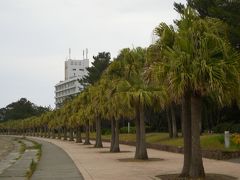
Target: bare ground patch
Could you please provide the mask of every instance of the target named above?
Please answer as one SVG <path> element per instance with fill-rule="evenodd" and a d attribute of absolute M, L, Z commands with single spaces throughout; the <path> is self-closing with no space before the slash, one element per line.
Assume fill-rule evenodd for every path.
<path fill-rule="evenodd" d="M 206 178 L 205 176 L 204 180 L 237 180 L 237 178 L 231 176 L 219 174 L 206 174 Z M 190 178 L 185 178 L 179 177 L 179 174 L 167 174 L 165 175 L 161 175 L 157 176 L 159 179 L 164 180 L 195 180 Z M 200 180 L 199 178 L 198 180 Z"/>
<path fill-rule="evenodd" d="M 157 158 L 150 158 L 147 160 L 143 160 L 131 158 L 124 158 L 122 159 L 118 159 L 118 161 L 123 162 L 151 162 L 162 161 L 165 159 Z"/>

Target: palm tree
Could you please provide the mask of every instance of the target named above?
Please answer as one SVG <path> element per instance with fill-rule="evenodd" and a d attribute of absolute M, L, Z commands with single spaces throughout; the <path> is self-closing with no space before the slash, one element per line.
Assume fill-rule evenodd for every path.
<path fill-rule="evenodd" d="M 200 141 L 200 129 L 199 125 L 201 118 L 202 98 L 207 95 L 214 93 L 221 99 L 227 94 L 232 94 L 232 90 L 236 91 L 239 86 L 239 70 L 237 69 L 239 62 L 239 57 L 230 47 L 224 36 L 224 24 L 218 20 L 208 18 L 204 19 L 200 19 L 194 11 L 189 8 L 187 8 L 182 15 L 181 19 L 178 23 L 178 29 L 175 34 L 174 43 L 172 46 L 164 46 L 162 52 L 162 62 L 158 64 L 160 71 L 159 73 L 161 77 L 165 77 L 164 83 L 168 88 L 169 92 L 175 95 L 174 99 L 178 99 L 182 97 L 183 130 L 184 140 L 184 164 L 182 172 L 182 176 L 189 176 L 192 178 L 200 178 L 205 176 L 202 160 Z"/>
<path fill-rule="evenodd" d="M 78 115 L 78 116 L 84 125 L 85 123 L 85 138 L 84 145 L 89 145 L 91 144 L 90 139 L 90 122 L 92 113 L 91 111 L 90 96 L 88 88 L 87 88 L 80 94 L 79 98 L 81 102 L 81 108 L 79 108 Z"/>
<path fill-rule="evenodd" d="M 104 87 L 102 87 L 102 84 L 97 84 L 94 86 L 89 87 L 90 97 L 91 108 L 89 109 L 93 112 L 92 114 L 94 121 L 95 119 L 96 131 L 96 139 L 94 147 L 97 148 L 101 148 L 103 147 L 102 143 L 101 126 L 101 120 L 102 116 L 101 115 L 103 102 L 104 92 Z"/>
<path fill-rule="evenodd" d="M 159 89 L 152 89 L 145 85 L 142 79 L 143 79 L 144 65 L 146 61 L 146 50 L 141 48 L 137 48 L 132 50 L 128 49 L 123 49 L 120 53 L 116 59 L 110 66 L 108 72 L 108 76 L 112 77 L 112 79 L 118 79 L 118 83 L 116 87 L 116 92 L 121 100 L 125 102 L 125 106 L 129 106 L 133 109 L 136 128 L 136 146 L 135 159 L 148 159 L 146 143 L 145 138 L 145 122 L 144 122 L 146 118 L 145 113 L 146 106 L 151 105 L 157 93 L 155 92 L 160 92 Z"/>
<path fill-rule="evenodd" d="M 108 69 L 108 71 L 103 75 L 101 80 L 100 83 L 103 84 L 105 95 L 102 107 L 102 114 L 103 118 L 108 120 L 111 121 L 111 141 L 110 152 L 120 152 L 119 141 L 119 119 L 120 121 L 123 117 L 126 118 L 132 118 L 133 116 L 133 110 L 129 105 L 128 107 L 128 103 L 124 97 L 122 100 L 122 95 L 120 91 L 119 86 L 121 83 L 121 79 L 117 78 L 112 78 L 112 73 L 110 77 L 109 75 L 109 71 L 114 72 L 118 69 L 113 68 L 116 66 L 114 64 L 119 62 L 117 62 L 116 61 L 112 63 Z"/>

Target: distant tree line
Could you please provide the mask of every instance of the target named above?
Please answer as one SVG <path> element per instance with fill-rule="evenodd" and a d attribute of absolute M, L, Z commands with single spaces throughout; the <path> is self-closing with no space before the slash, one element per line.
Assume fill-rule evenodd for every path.
<path fill-rule="evenodd" d="M 42 114 L 51 110 L 50 107 L 46 107 L 38 106 L 31 102 L 25 98 L 21 98 L 21 99 L 15 102 L 13 102 L 5 107 L 0 109 L 0 120 L 3 121 L 14 120 L 23 119 L 34 116 L 38 116 Z"/>

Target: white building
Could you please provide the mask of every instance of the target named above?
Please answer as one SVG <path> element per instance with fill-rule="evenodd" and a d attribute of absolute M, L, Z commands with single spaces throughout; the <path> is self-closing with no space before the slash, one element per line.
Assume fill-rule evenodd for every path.
<path fill-rule="evenodd" d="M 87 72 L 86 68 L 89 67 L 89 59 L 78 60 L 74 60 L 70 58 L 66 61 L 65 62 L 65 79 L 64 81 L 60 81 L 59 83 L 55 85 L 55 103 L 57 109 L 61 104 L 62 104 L 65 99 L 78 94 L 83 88 L 80 84 L 78 80 L 81 79 L 86 75 L 87 75 Z"/>

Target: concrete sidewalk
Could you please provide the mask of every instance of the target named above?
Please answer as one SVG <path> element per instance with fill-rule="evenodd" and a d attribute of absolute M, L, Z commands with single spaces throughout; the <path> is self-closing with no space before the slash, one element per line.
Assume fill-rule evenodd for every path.
<path fill-rule="evenodd" d="M 78 169 L 75 165 L 71 158 L 60 148 L 57 146 L 48 142 L 38 139 L 28 138 L 33 140 L 40 144 L 42 144 L 42 155 L 38 164 L 36 170 L 31 178 L 31 180 L 83 180 L 83 178 Z"/>
<path fill-rule="evenodd" d="M 120 145 L 122 153 L 108 153 L 110 144 L 108 143 L 104 143 L 104 147 L 108 147 L 106 148 L 98 149 L 92 148 L 92 145 L 87 145 L 87 146 L 73 142 L 65 141 L 55 139 L 51 139 L 33 138 L 44 140 L 52 143 L 58 146 L 64 150 L 72 159 L 80 171 L 83 176 L 85 180 L 95 179 L 96 180 L 120 180 L 125 179 L 129 180 L 152 179 L 157 179 L 155 176 L 162 174 L 169 174 L 180 173 L 183 163 L 183 155 L 150 149 L 148 151 L 149 158 L 153 159 L 149 161 L 135 162 L 126 158 L 133 158 L 134 156 L 135 147 L 124 145 Z M 204 165 L 206 173 L 212 173 L 228 175 L 236 177 L 240 179 L 240 164 L 222 161 L 204 159 Z"/>
<path fill-rule="evenodd" d="M 0 170 L 1 168 L 0 176 L 0 180 L 25 180 L 26 178 L 26 174 L 32 162 L 32 160 L 35 160 L 36 161 L 37 150 L 33 149 L 28 149 L 32 147 L 33 147 L 34 144 L 31 142 L 24 139 L 22 139 L 18 138 L 16 142 L 14 139 L 16 138 L 11 138 L 15 146 L 14 150 L 7 156 L 5 158 L 3 161 L 0 161 Z M 24 144 L 26 149 L 25 149 L 23 153 L 21 153 L 19 152 L 20 148 L 20 144 L 17 142 L 21 141 Z"/>

